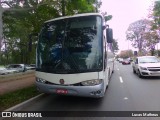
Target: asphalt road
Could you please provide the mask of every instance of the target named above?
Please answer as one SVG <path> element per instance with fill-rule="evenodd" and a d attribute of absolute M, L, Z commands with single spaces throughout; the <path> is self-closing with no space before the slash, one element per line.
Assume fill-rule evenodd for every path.
<path fill-rule="evenodd" d="M 91 98 L 76 97 L 70 96 L 45 95 L 44 95 L 39 99 L 18 110 L 27 111 L 97 111 L 97 115 L 99 110 L 100 111 L 160 111 L 160 77 L 139 78 L 137 75 L 132 72 L 132 69 L 131 65 L 123 65 L 120 63 L 116 62 L 115 66 L 115 70 L 111 78 L 111 80 L 108 88 L 104 97 L 99 99 Z M 155 117 L 146 117 L 148 118 L 140 117 L 132 118 L 124 117 L 111 117 L 113 118 L 107 117 L 107 120 L 160 120 L 160 115 L 159 113 L 159 118 Z M 90 117 L 88 118 L 82 118 L 85 119 L 105 119 L 105 117 L 101 117 L 99 118 L 95 117 L 91 118 Z M 62 118 L 57 118 L 60 119 L 68 119 L 66 118 L 60 117 Z M 78 117 L 75 119 L 83 119 Z"/>

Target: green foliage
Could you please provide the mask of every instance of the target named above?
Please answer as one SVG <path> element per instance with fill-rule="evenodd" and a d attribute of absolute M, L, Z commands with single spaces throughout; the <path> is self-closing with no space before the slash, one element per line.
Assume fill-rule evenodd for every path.
<path fill-rule="evenodd" d="M 137 52 L 141 55 L 146 54 L 146 51 L 153 51 L 154 48 L 155 50 L 155 45 L 160 42 L 160 37 L 157 32 L 157 30 L 152 28 L 151 25 L 153 25 L 153 21 L 151 21 L 144 19 L 145 20 L 140 20 L 130 24 L 126 33 L 126 38 L 132 42 L 132 46 L 139 49 L 139 52 Z"/>
<path fill-rule="evenodd" d="M 144 35 L 147 40 L 146 45 L 150 51 L 151 53 L 151 55 L 153 55 L 155 50 L 155 45 L 160 42 L 160 33 L 159 35 L 160 27 L 160 1 L 158 0 L 156 0 L 154 3 L 154 4 L 151 14 L 150 18 L 152 18 L 151 25 L 150 23 L 151 27 L 150 31 L 145 33 L 145 35 Z"/>
<path fill-rule="evenodd" d="M 40 94 L 37 90 L 35 86 L 32 86 L 25 88 L 15 91 L 13 91 L 13 92 L 2 95 L 1 94 L 0 104 L 1 108 L 0 106 L 0 111 L 2 111 L 13 106 L 25 101 L 25 100 L 29 100 L 28 99 Z"/>
<path fill-rule="evenodd" d="M 153 25 L 153 29 L 158 29 L 159 26 L 160 28 L 160 1 L 158 0 L 159 1 L 155 1 L 153 11 L 152 18 L 154 19 L 154 23 L 151 25 Z"/>
<path fill-rule="evenodd" d="M 69 0 L 67 1 L 66 2 L 66 14 L 68 15 L 72 15 L 78 13 L 95 12 L 95 9 L 93 5 L 94 4 L 94 0 L 87 1 L 85 0 Z"/>
<path fill-rule="evenodd" d="M 113 39 L 113 47 L 114 51 L 119 50 L 118 45 L 118 44 L 117 40 Z"/>
<path fill-rule="evenodd" d="M 105 20 L 106 22 L 112 19 L 112 15 L 107 15 L 109 16 L 105 16 Z"/>
<path fill-rule="evenodd" d="M 118 56 L 121 58 L 126 58 L 133 57 L 133 51 L 131 50 L 123 50 L 123 52 L 122 50 Z"/>
<path fill-rule="evenodd" d="M 145 19 L 141 19 L 143 20 L 139 20 L 134 22 L 130 24 L 126 32 L 126 36 L 127 40 L 130 40 L 132 44 L 132 45 L 134 48 L 138 48 L 138 49 L 140 53 L 144 50 L 147 49 L 147 44 L 146 46 L 147 40 L 144 36 L 145 34 L 146 29 L 148 32 L 148 26 L 150 25 L 150 21 Z"/>
<path fill-rule="evenodd" d="M 144 36 L 144 38 L 146 41 L 145 40 L 146 44 L 145 42 L 146 47 L 150 50 L 152 49 L 152 46 L 154 46 L 158 43 L 159 43 L 160 36 L 158 35 L 156 31 L 148 31 L 150 32 L 145 32 L 143 36 Z"/>
<path fill-rule="evenodd" d="M 6 44 L 6 48 L 3 54 L 3 58 L 4 60 L 5 58 L 8 63 L 26 63 L 31 64 L 29 63 L 34 63 L 35 59 L 36 44 L 37 40 L 35 37 L 32 42 L 33 44 L 32 49 L 33 47 L 32 52 L 29 52 L 28 49 L 29 35 L 33 33 L 39 33 L 42 25 L 45 21 L 51 19 L 56 18 L 62 16 L 62 8 L 63 8 L 65 15 L 71 15 L 79 13 L 94 12 L 98 10 L 100 8 L 101 2 L 98 2 L 98 0 L 40 0 L 42 1 L 36 0 L 24 0 L 24 2 L 21 2 L 21 0 L 11 0 L 13 1 L 9 2 L 10 6 L 7 11 L 4 12 L 3 17 L 3 32 L 5 39 Z"/>

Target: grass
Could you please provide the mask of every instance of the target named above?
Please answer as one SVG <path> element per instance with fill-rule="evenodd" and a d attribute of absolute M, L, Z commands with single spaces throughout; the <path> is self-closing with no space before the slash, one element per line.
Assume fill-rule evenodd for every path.
<path fill-rule="evenodd" d="M 2 111 L 11 107 L 22 102 L 31 98 L 35 96 L 40 94 L 40 92 L 38 92 L 35 86 L 31 86 L 26 88 L 25 88 L 12 92 L 5 94 L 0 96 L 0 111 Z"/>

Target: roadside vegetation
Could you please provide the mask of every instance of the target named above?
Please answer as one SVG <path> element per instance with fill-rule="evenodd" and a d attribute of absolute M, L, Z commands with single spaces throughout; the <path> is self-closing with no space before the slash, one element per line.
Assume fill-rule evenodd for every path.
<path fill-rule="evenodd" d="M 4 110 L 9 108 L 20 103 L 25 101 L 31 98 L 40 94 L 40 91 L 39 93 L 34 85 L 32 86 L 18 90 L 17 90 L 13 92 L 8 93 L 0 96 L 0 111 L 4 111 Z"/>
<path fill-rule="evenodd" d="M 5 65 L 15 63 L 20 64 L 18 63 L 33 64 L 35 63 L 35 57 L 37 41 L 38 40 L 36 36 L 40 31 L 40 29 L 44 22 L 45 21 L 59 17 L 70 15 L 72 15 L 82 13 L 87 13 L 100 12 L 99 9 L 102 3 L 101 1 L 97 0 L 13 0 L 7 1 L 9 0 L 3 0 L 3 2 L 0 2 L 0 5 L 3 12 L 2 16 L 3 20 L 0 20 L 1 21 L 3 21 L 3 38 L 5 39 L 0 40 L 0 64 L 4 64 Z M 107 21 L 111 19 L 112 17 L 111 15 L 107 15 L 107 12 L 103 13 L 104 16 Z M 32 41 L 32 43 L 30 42 L 28 41 Z"/>
<path fill-rule="evenodd" d="M 126 32 L 126 39 L 130 41 L 132 46 L 133 47 L 138 49 L 138 54 L 139 56 L 146 55 L 152 55 L 160 56 L 160 49 L 158 48 L 158 44 L 160 41 L 160 31 L 159 33 L 160 27 L 160 0 L 159 2 L 158 0 L 154 2 L 153 6 L 151 6 L 151 8 L 148 13 L 148 17 L 149 18 L 145 19 L 138 20 L 130 24 Z"/>
<path fill-rule="evenodd" d="M 16 105 L 29 99 L 41 93 L 39 92 L 38 92 L 34 84 L 33 85 L 21 89 L 15 90 L 12 92 L 10 92 L 0 95 L 0 111 L 2 111 Z M 16 80 L 20 81 L 24 79 L 30 77 L 28 78 L 35 77 L 35 72 L 33 71 L 28 71 L 24 73 L 16 73 L 8 75 L 0 75 L 0 83 L 6 82 L 6 86 L 8 82 L 12 81 L 16 81 Z"/>
<path fill-rule="evenodd" d="M 5 65 L 0 65 L 0 68 L 3 68 L 4 66 Z"/>

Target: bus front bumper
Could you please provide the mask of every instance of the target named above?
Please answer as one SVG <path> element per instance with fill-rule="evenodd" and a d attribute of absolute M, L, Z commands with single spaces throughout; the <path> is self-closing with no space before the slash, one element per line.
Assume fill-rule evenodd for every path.
<path fill-rule="evenodd" d="M 36 81 L 36 84 L 37 88 L 40 92 L 52 94 L 67 95 L 79 96 L 88 97 L 94 97 L 96 98 L 103 97 L 105 92 L 104 86 L 104 82 L 101 83 L 101 84 L 93 86 L 67 86 L 57 85 L 53 85 L 41 83 Z"/>

